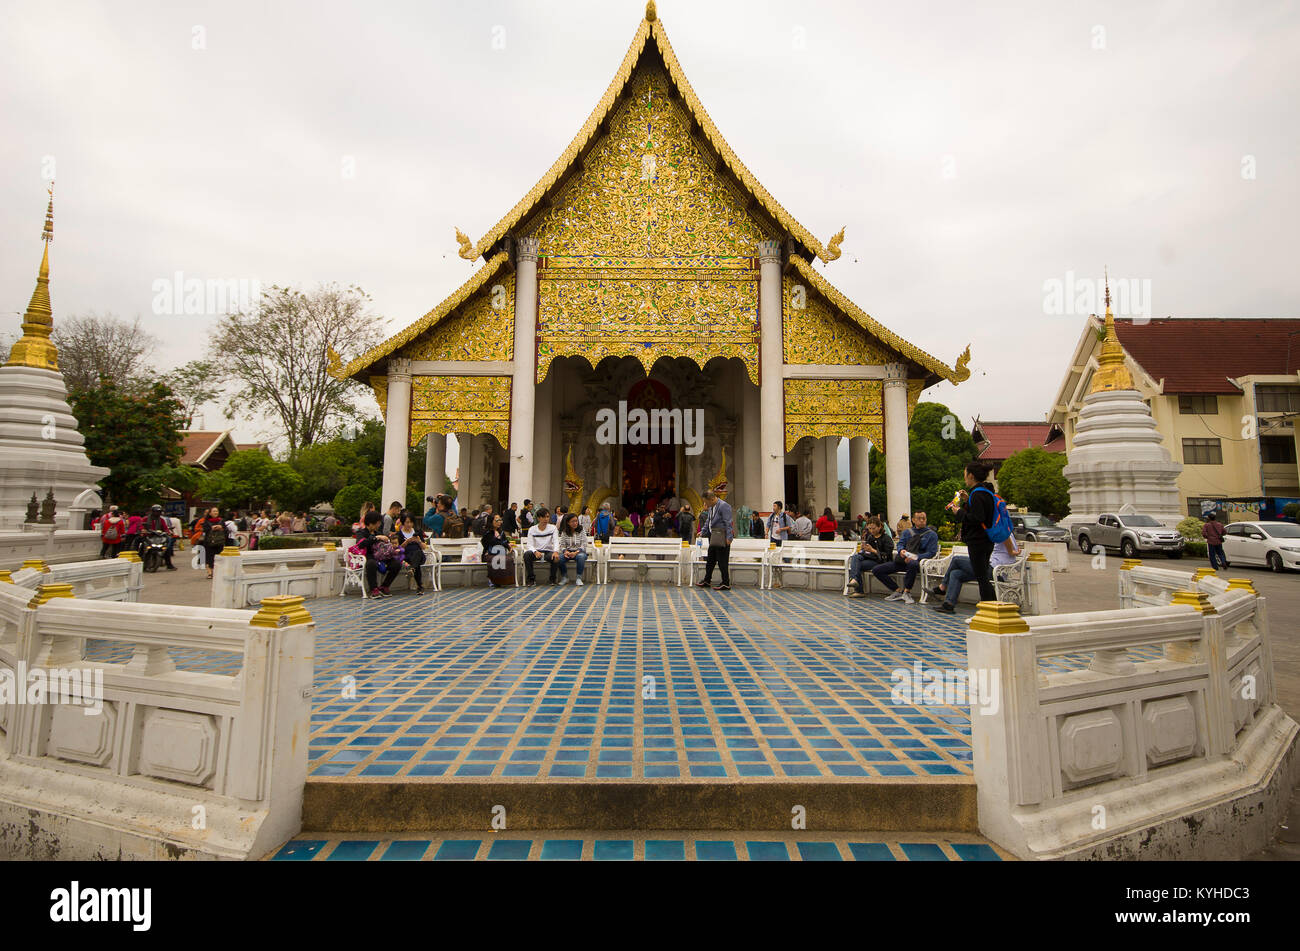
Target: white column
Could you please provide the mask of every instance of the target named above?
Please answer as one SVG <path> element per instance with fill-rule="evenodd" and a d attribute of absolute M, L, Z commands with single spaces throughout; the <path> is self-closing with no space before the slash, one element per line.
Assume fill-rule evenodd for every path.
<path fill-rule="evenodd" d="M 378 502 L 381 512 L 386 511 L 390 501 L 400 501 L 406 504 L 411 394 L 411 378 L 410 359 L 390 358 L 388 362 L 388 384 L 386 408 L 385 437 L 381 498 Z"/>
<path fill-rule="evenodd" d="M 518 500 L 522 506 L 524 498 L 531 498 L 534 503 L 544 503 L 554 513 L 554 507 L 558 504 L 552 483 L 553 465 L 554 406 L 553 401 L 554 384 L 557 368 L 553 363 L 546 380 L 536 386 L 533 454 L 531 460 L 531 494 Z M 539 507 L 535 504 L 534 511 Z"/>
<path fill-rule="evenodd" d="M 824 502 L 822 507 L 829 507 L 836 518 L 840 513 L 838 485 L 838 437 L 824 437 L 825 464 L 827 479 L 827 485 L 824 494 Z M 822 511 L 818 510 L 815 515 L 820 517 Z"/>
<path fill-rule="evenodd" d="M 849 456 L 850 472 L 849 477 L 851 506 L 850 518 L 856 518 L 870 509 L 869 479 L 869 440 L 865 437 L 856 437 L 849 440 Z"/>
<path fill-rule="evenodd" d="M 425 491 L 425 497 L 435 497 L 445 491 L 446 450 L 446 435 L 439 433 L 430 433 L 427 438 L 426 445 Z"/>
<path fill-rule="evenodd" d="M 887 520 L 892 525 L 900 515 L 911 513 L 911 501 L 907 403 L 907 391 L 906 368 L 904 364 L 889 364 L 886 368 L 883 397 L 886 465 Z"/>
<path fill-rule="evenodd" d="M 459 483 L 458 494 L 461 506 L 473 510 L 477 505 L 479 475 L 477 468 L 476 437 L 469 433 L 456 433 L 460 448 L 459 459 Z"/>
<path fill-rule="evenodd" d="M 537 314 L 538 300 L 537 267 L 539 244 L 535 237 L 520 237 L 516 243 L 516 278 L 511 415 L 509 456 L 510 476 L 508 500 L 520 503 L 533 496 L 533 467 Z"/>
<path fill-rule="evenodd" d="M 760 395 L 760 497 L 757 507 L 767 511 L 774 499 L 784 499 L 784 418 L 781 292 L 781 257 L 780 242 L 764 241 L 759 244 L 760 275 L 759 298 L 761 376 Z"/>

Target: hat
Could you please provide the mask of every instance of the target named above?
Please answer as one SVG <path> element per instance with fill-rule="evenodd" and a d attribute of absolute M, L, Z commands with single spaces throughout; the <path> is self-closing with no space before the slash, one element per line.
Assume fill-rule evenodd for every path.
<path fill-rule="evenodd" d="M 152 511 L 161 511 L 163 507 L 159 504 L 154 504 L 151 508 Z"/>

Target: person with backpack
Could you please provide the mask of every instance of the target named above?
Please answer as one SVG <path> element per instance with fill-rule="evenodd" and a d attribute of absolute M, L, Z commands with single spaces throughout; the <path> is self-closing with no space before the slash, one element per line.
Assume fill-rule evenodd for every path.
<path fill-rule="evenodd" d="M 111 505 L 107 515 L 101 520 L 99 528 L 102 544 L 100 558 L 116 558 L 125 543 L 128 525 L 127 519 L 123 518 L 117 505 Z"/>
<path fill-rule="evenodd" d="M 611 510 L 610 502 L 606 501 L 602 504 L 601 508 L 594 521 L 593 530 L 594 536 L 600 540 L 602 544 L 608 544 L 610 536 L 613 531 L 615 524 L 614 516 Z"/>
<path fill-rule="evenodd" d="M 988 480 L 990 467 L 985 463 L 976 460 L 967 464 L 964 471 L 964 480 L 969 491 L 963 490 L 958 493 L 959 504 L 953 513 L 959 525 L 961 541 L 966 545 L 973 575 L 979 586 L 981 601 L 997 601 L 994 585 L 992 581 L 990 561 L 995 545 L 1000 544 L 1011 534 L 1011 520 L 1004 501 L 997 495 Z"/>
<path fill-rule="evenodd" d="M 204 517 L 196 523 L 196 534 L 200 536 L 200 543 L 205 551 L 206 578 L 212 579 L 215 560 L 227 544 L 228 534 L 226 523 L 221 517 L 218 506 L 212 506 Z"/>
<path fill-rule="evenodd" d="M 694 538 L 694 525 L 695 519 L 689 503 L 683 501 L 677 516 L 677 525 L 678 535 L 680 538 L 690 540 Z"/>
<path fill-rule="evenodd" d="M 520 536 L 526 535 L 528 531 L 537 521 L 532 509 L 533 502 L 529 499 L 525 499 L 523 503 L 522 509 L 519 514 L 518 525 Z"/>
<path fill-rule="evenodd" d="M 475 517 L 472 528 L 472 531 L 475 536 L 481 538 L 488 532 L 493 523 L 493 519 L 492 506 L 489 504 L 484 506 L 480 513 Z"/>

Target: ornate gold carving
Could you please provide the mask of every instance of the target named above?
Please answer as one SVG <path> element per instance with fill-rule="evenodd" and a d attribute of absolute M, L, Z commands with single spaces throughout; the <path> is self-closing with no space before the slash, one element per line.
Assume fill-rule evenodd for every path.
<path fill-rule="evenodd" d="M 831 239 L 827 244 L 825 254 L 822 258 L 828 262 L 838 259 L 841 255 L 840 245 L 844 238 L 846 229 L 842 227 Z"/>
<path fill-rule="evenodd" d="M 736 156 L 700 103 L 684 74 L 667 38 L 662 21 L 648 17 L 641 22 L 630 47 L 606 92 L 577 135 L 540 181 L 516 204 L 514 208 L 485 234 L 469 254 L 477 257 L 493 247 L 502 237 L 535 214 L 540 203 L 570 171 L 601 129 L 609 124 L 610 116 L 629 93 L 627 87 L 648 43 L 653 42 L 662 57 L 669 81 L 679 94 L 691 119 L 700 127 L 704 138 L 720 158 L 719 164 L 726 167 L 738 180 L 741 187 L 785 231 L 823 260 L 829 260 L 827 249 L 775 200 Z"/>
<path fill-rule="evenodd" d="M 513 274 L 502 274 L 499 279 L 479 288 L 470 298 L 425 334 L 401 350 L 400 355 L 413 360 L 506 361 L 513 359 L 515 279 Z"/>
<path fill-rule="evenodd" d="M 598 513 L 603 503 L 608 499 L 617 496 L 617 491 L 613 486 L 605 485 L 596 489 L 587 501 L 587 505 L 592 509 L 593 516 Z M 613 511 L 615 506 L 610 506 Z"/>
<path fill-rule="evenodd" d="M 724 445 L 721 450 L 721 457 L 718 471 L 715 475 L 709 482 L 707 486 L 710 489 L 720 498 L 725 500 L 729 490 L 729 481 L 726 475 L 726 449 Z"/>
<path fill-rule="evenodd" d="M 410 445 L 414 446 L 429 433 L 451 433 L 488 434 L 494 436 L 503 448 L 509 448 L 511 378 L 507 376 L 415 376 L 412 382 L 412 404 L 410 430 Z"/>
<path fill-rule="evenodd" d="M 474 253 L 473 245 L 471 239 L 463 232 L 459 228 L 455 228 L 455 236 L 459 246 L 458 254 L 462 258 L 469 260 L 473 260 L 477 258 L 479 254 Z"/>
<path fill-rule="evenodd" d="M 374 395 L 380 409 L 381 417 L 386 418 L 386 411 L 388 381 L 386 375 L 371 375 L 368 381 L 374 392 Z"/>
<path fill-rule="evenodd" d="M 687 487 L 683 487 L 679 492 L 680 497 L 691 505 L 693 514 L 698 518 L 705 508 L 705 505 L 702 498 L 693 488 Z"/>
<path fill-rule="evenodd" d="M 57 350 L 51 339 L 53 325 L 52 310 L 49 292 L 49 265 L 48 256 L 49 244 L 53 237 L 53 215 L 52 204 L 53 184 L 51 182 L 45 224 L 41 237 L 45 245 L 35 287 L 21 325 L 22 335 L 12 346 L 6 366 L 23 366 L 54 371 L 58 372 Z"/>
<path fill-rule="evenodd" d="M 789 274 L 783 277 L 783 339 L 784 361 L 788 364 L 840 364 L 866 366 L 884 365 L 896 359 L 893 353 L 880 345 L 856 323 L 839 316 L 823 297 L 809 293 L 805 285 L 802 310 L 796 306 L 798 294 L 794 289 L 803 283 Z"/>
<path fill-rule="evenodd" d="M 969 378 L 970 372 L 968 365 L 971 357 L 970 345 L 968 344 L 963 353 L 959 356 L 954 369 L 954 382 L 961 382 Z"/>
<path fill-rule="evenodd" d="M 786 379 L 784 383 L 785 429 L 785 447 L 788 452 L 805 436 L 819 438 L 828 436 L 849 438 L 866 437 L 879 446 L 883 444 L 882 382 L 877 380 L 838 380 Z"/>
<path fill-rule="evenodd" d="M 566 467 L 564 479 L 564 491 L 568 498 L 569 512 L 581 514 L 580 502 L 583 494 L 584 482 L 575 470 L 572 459 L 573 447 L 570 445 L 566 459 Z"/>
<path fill-rule="evenodd" d="M 914 378 L 907 380 L 907 410 L 908 420 L 910 424 L 915 407 L 925 386 L 925 381 L 922 379 Z"/>
<path fill-rule="evenodd" d="M 791 255 L 790 260 L 796 273 L 800 276 L 840 311 L 864 329 L 882 344 L 918 364 L 941 378 L 957 383 L 966 378 L 931 355 L 923 351 L 894 334 L 868 315 L 812 268 L 810 264 L 797 255 Z"/>
<path fill-rule="evenodd" d="M 508 255 L 503 251 L 494 256 L 464 284 L 432 310 L 397 334 L 359 356 L 333 375 L 338 379 L 354 378 L 361 380 L 361 373 L 377 361 L 386 357 L 413 341 L 468 299 L 477 291 L 495 277 L 508 260 Z M 513 277 L 503 278 L 502 282 L 509 280 L 513 295 Z M 513 310 L 508 315 L 513 322 Z"/>

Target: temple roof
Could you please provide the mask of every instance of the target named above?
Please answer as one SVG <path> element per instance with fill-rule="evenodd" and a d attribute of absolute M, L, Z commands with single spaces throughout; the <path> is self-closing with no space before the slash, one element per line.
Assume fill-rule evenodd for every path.
<path fill-rule="evenodd" d="M 681 68 L 651 1 L 627 52 L 607 90 L 574 139 L 539 182 L 475 244 L 457 230 L 461 257 L 474 260 L 486 254 L 520 223 L 528 220 L 537 208 L 556 191 L 583 154 L 597 139 L 621 98 L 643 55 L 651 46 L 657 51 L 690 116 L 698 125 L 705 140 L 756 203 L 787 232 L 810 252 L 826 262 L 840 257 L 839 242 L 843 236 L 843 229 L 824 245 L 781 206 L 737 157 L 704 109 Z"/>
<path fill-rule="evenodd" d="M 1293 375 L 1300 371 L 1300 320 L 1285 318 L 1166 318 L 1137 322 L 1130 318 L 1118 318 L 1114 322 L 1119 341 L 1132 359 L 1156 381 L 1162 381 L 1165 394 L 1238 394 L 1242 390 L 1231 381 L 1250 375 Z"/>

